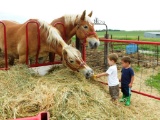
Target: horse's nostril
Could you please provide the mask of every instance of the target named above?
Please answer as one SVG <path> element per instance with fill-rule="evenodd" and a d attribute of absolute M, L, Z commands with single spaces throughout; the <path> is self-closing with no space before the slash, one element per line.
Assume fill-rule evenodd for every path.
<path fill-rule="evenodd" d="M 92 46 L 92 44 L 93 43 L 89 42 L 89 45 Z"/>
<path fill-rule="evenodd" d="M 94 47 L 97 48 L 98 44 L 96 43 L 95 42 Z"/>
<path fill-rule="evenodd" d="M 86 72 L 86 79 L 89 79 L 90 75 L 89 71 L 87 74 Z"/>
<path fill-rule="evenodd" d="M 90 73 L 86 73 L 87 78 L 89 75 L 90 77 Z"/>
<path fill-rule="evenodd" d="M 94 49 L 94 44 L 91 42 L 89 42 L 90 49 Z"/>

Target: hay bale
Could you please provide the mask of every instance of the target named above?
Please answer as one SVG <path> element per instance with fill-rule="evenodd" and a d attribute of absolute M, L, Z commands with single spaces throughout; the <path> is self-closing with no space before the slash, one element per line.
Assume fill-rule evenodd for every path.
<path fill-rule="evenodd" d="M 50 112 L 51 116 L 51 120 L 105 120 L 109 119 L 111 120 L 116 119 L 118 120 L 131 118 L 132 119 L 147 119 L 151 118 L 156 119 L 160 112 L 155 112 L 151 110 L 153 105 L 155 110 L 156 109 L 154 105 L 150 104 L 151 106 L 148 106 L 148 102 L 142 101 L 143 97 L 141 98 L 135 95 L 134 101 L 133 99 L 131 107 L 126 107 L 122 104 L 116 106 L 110 102 L 110 95 L 108 94 L 108 90 L 106 86 L 105 87 L 106 89 L 100 84 L 98 82 L 91 80 L 86 80 L 83 75 L 77 72 L 70 71 L 70 70 L 62 66 L 57 67 L 48 75 L 42 77 L 31 74 L 27 67 L 23 66 L 14 66 L 8 71 L 0 71 L 0 106 L 1 104 L 0 111 L 0 119 L 3 120 L 10 118 L 19 117 L 34 116 L 41 111 L 45 111 L 46 110 Z M 149 114 L 152 112 L 153 114 Z"/>

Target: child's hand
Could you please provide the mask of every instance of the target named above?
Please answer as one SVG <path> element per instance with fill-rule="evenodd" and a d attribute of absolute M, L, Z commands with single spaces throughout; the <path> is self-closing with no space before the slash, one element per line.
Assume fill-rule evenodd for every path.
<path fill-rule="evenodd" d="M 132 87 L 132 83 L 130 83 L 129 86 L 130 89 Z"/>
<path fill-rule="evenodd" d="M 95 74 L 95 78 L 98 78 L 100 76 L 96 75 Z"/>

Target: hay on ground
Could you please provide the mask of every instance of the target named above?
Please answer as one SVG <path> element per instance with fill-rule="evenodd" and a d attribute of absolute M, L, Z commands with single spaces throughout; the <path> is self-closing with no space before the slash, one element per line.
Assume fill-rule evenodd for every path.
<path fill-rule="evenodd" d="M 110 102 L 110 96 L 108 92 L 107 86 L 103 86 L 97 82 L 92 80 L 86 80 L 83 75 L 77 72 L 73 72 L 70 70 L 61 66 L 57 67 L 48 75 L 42 77 L 34 75 L 29 71 L 27 67 L 23 66 L 14 66 L 8 71 L 0 71 L 0 119 L 3 120 L 11 118 L 16 118 L 30 116 L 34 116 L 42 111 L 49 111 L 51 120 L 114 120 L 133 119 L 131 120 L 144 119 L 151 119 L 158 120 L 158 116 L 160 116 L 160 111 L 159 113 L 160 106 L 160 102 L 152 99 L 148 98 L 135 94 L 132 95 L 132 104 L 130 107 L 126 107 L 122 104 L 116 106 Z"/>

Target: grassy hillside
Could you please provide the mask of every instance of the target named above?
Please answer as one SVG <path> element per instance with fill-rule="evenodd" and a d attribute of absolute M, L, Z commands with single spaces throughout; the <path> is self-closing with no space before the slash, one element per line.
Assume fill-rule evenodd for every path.
<path fill-rule="evenodd" d="M 147 32 L 145 31 L 108 31 L 108 34 L 113 36 L 114 39 L 124 39 L 133 40 L 137 40 L 139 35 L 140 39 L 140 40 L 149 41 L 160 41 L 160 38 L 145 38 L 144 36 L 144 32 Z M 99 37 L 103 37 L 105 35 L 105 31 L 103 32 L 97 32 L 99 36 Z"/>

